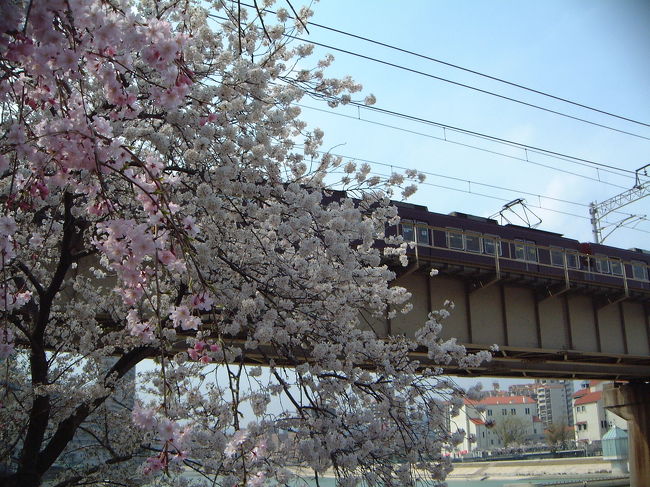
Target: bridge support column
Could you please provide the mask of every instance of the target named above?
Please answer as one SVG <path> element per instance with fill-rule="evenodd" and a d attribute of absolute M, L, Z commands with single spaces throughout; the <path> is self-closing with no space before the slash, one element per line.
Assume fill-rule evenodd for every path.
<path fill-rule="evenodd" d="M 616 385 L 610 388 L 604 389 L 604 406 L 617 415 L 628 421 L 630 477 L 630 487 L 646 487 L 650 479 L 650 383 L 629 383 Z"/>

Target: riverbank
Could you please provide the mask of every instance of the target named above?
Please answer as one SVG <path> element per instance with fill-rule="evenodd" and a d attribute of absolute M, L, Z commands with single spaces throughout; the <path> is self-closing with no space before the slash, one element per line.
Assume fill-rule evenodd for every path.
<path fill-rule="evenodd" d="M 595 474 L 610 474 L 612 470 L 611 463 L 599 457 L 587 457 L 585 458 L 539 459 L 529 460 L 513 460 L 488 462 L 454 463 L 454 469 L 447 478 L 452 479 L 470 479 L 495 478 L 504 479 L 535 476 L 562 476 L 573 477 L 578 475 Z"/>
<path fill-rule="evenodd" d="M 454 463 L 454 469 L 447 477 L 450 481 L 465 480 L 506 480 L 547 477 L 552 478 L 565 478 L 570 479 L 582 476 L 612 475 L 612 467 L 610 462 L 602 460 L 602 457 L 583 457 L 581 458 L 539 459 L 527 460 L 511 460 L 483 462 Z M 313 474 L 311 470 L 298 467 L 293 469 L 297 474 L 307 477 Z M 329 479 L 334 476 L 332 471 L 327 471 L 322 476 Z"/>

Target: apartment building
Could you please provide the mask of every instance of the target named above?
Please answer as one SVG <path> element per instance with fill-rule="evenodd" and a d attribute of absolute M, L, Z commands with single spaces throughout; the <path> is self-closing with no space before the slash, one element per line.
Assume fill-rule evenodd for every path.
<path fill-rule="evenodd" d="M 456 416 L 451 417 L 450 423 L 451 431 L 464 430 L 466 434 L 463 444 L 458 447 L 459 451 L 468 452 L 475 450 L 491 450 L 505 447 L 498 427 L 499 423 L 507 418 L 518 418 L 516 423 L 524 425 L 525 431 L 522 443 L 535 443 L 543 440 L 543 428 L 537 413 L 537 405 L 532 398 L 525 396 L 489 396 L 479 401 L 466 400 Z"/>
<path fill-rule="evenodd" d="M 617 426 L 622 429 L 627 430 L 627 422 L 618 416 L 605 409 L 604 405 L 602 389 L 603 381 L 591 381 L 583 384 L 581 389 L 577 391 L 573 394 L 573 409 L 575 420 L 575 441 L 582 444 L 589 444 L 600 443 L 602 436 L 613 426 Z"/>
<path fill-rule="evenodd" d="M 573 386 L 572 381 L 552 379 L 536 379 L 534 383 L 513 385 L 509 387 L 510 394 L 517 395 L 522 395 L 530 397 L 537 402 L 539 417 L 545 428 L 549 428 L 553 424 L 557 425 L 564 424 L 568 426 L 574 426 L 572 400 Z"/>

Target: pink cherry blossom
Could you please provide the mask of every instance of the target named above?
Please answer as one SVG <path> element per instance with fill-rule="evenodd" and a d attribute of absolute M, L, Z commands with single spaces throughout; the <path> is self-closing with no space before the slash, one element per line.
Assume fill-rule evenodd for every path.
<path fill-rule="evenodd" d="M 336 465 L 341 481 L 352 482 L 360 475 L 367 484 L 420 471 L 423 478 L 442 480 L 451 466 L 440 459 L 442 448 L 451 451 L 462 435 L 449 435 L 438 410 L 456 406 L 461 394 L 410 357 L 416 348 L 427 366 L 454 361 L 469 368 L 488 356 L 487 352 L 469 355 L 456 341 L 440 339 L 444 313 L 432 314 L 417 334 L 387 338 L 359 319 L 380 320 L 408 307 L 409 293 L 394 282 L 394 264 L 410 261 L 404 243 L 388 233 L 399 223 L 390 195 L 411 193 L 421 176 L 417 171 L 373 177 L 367 164 L 345 163 L 323 149 L 324 133 L 303 123 L 297 103 L 307 94 L 334 106 L 365 98 L 351 78 L 331 79 L 326 71 L 334 58 L 312 59 L 313 48 L 283 37 L 285 32 L 300 33 L 312 13 L 306 8 L 290 14 L 280 3 L 262 2 L 268 12 L 230 2 L 127 0 L 0 1 L 1 116 L 0 121 L 0 359 L 3 365 L 0 416 L 3 439 L 18 461 L 0 473 L 0 485 L 39 484 L 56 474 L 61 482 L 131 484 L 140 472 L 176 485 L 189 463 L 214 486 L 287 484 L 287 464 L 323 469 Z"/>

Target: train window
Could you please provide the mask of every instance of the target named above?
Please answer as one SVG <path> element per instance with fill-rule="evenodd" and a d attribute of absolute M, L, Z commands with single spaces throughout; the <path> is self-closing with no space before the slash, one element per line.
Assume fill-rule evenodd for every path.
<path fill-rule="evenodd" d="M 560 248 L 551 248 L 550 251 L 551 263 L 552 265 L 557 266 L 564 267 L 564 250 Z"/>
<path fill-rule="evenodd" d="M 515 259 L 520 260 L 531 262 L 537 262 L 538 260 L 537 249 L 534 243 L 535 242 L 517 240 L 515 244 Z"/>
<path fill-rule="evenodd" d="M 530 262 L 536 262 L 538 261 L 538 257 L 537 248 L 533 245 L 526 245 L 526 260 Z"/>
<path fill-rule="evenodd" d="M 429 230 L 427 227 L 423 226 L 417 226 L 417 242 L 420 244 L 430 245 Z"/>
<path fill-rule="evenodd" d="M 464 250 L 464 243 L 463 234 L 459 231 L 451 229 L 447 229 L 447 246 L 452 249 Z"/>
<path fill-rule="evenodd" d="M 519 242 L 515 244 L 515 258 L 518 260 L 525 260 L 525 247 L 523 243 L 524 242 L 520 243 Z"/>
<path fill-rule="evenodd" d="M 480 253 L 482 252 L 481 237 L 476 234 L 465 234 L 465 247 L 467 251 Z"/>
<path fill-rule="evenodd" d="M 501 242 L 495 237 L 487 235 L 483 237 L 483 250 L 485 254 L 494 255 L 496 246 L 498 245 L 498 254 L 502 256 Z"/>
<path fill-rule="evenodd" d="M 637 280 L 641 280 L 646 281 L 648 280 L 648 276 L 647 267 L 644 262 L 636 261 L 632 261 L 632 266 L 633 278 Z"/>
<path fill-rule="evenodd" d="M 612 274 L 622 276 L 623 274 L 623 265 L 621 261 L 617 259 L 615 259 L 610 261 L 611 270 Z"/>
<path fill-rule="evenodd" d="M 607 274 L 611 273 L 610 272 L 609 260 L 604 256 L 596 256 L 595 259 L 597 272 Z"/>
<path fill-rule="evenodd" d="M 572 252 L 566 252 L 565 256 L 566 254 L 567 267 L 575 269 L 579 269 L 579 259 L 577 254 Z"/>
<path fill-rule="evenodd" d="M 414 227 L 412 223 L 403 222 L 401 226 L 402 226 L 402 234 L 404 241 L 409 242 L 414 242 L 415 240 L 415 234 Z"/>

